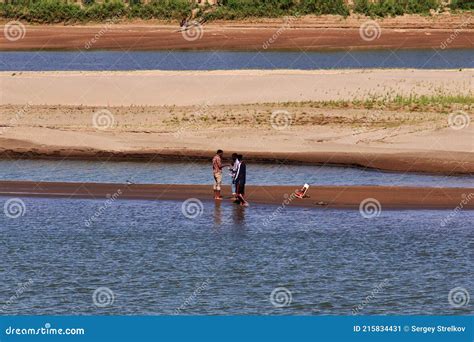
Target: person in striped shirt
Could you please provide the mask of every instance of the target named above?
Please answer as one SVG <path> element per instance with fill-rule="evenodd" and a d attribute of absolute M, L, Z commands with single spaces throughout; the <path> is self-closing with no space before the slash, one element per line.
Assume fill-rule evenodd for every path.
<path fill-rule="evenodd" d="M 223 166 L 222 162 L 223 150 L 219 149 L 216 153 L 212 160 L 212 164 L 214 181 L 214 187 L 213 185 L 214 193 L 214 199 L 217 200 L 222 200 L 221 192 L 222 176 L 222 170 L 224 166 Z"/>

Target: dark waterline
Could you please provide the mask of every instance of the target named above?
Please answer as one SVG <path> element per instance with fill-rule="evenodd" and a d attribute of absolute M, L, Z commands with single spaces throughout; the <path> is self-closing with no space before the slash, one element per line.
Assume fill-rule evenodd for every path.
<path fill-rule="evenodd" d="M 168 184 L 212 184 L 212 179 L 211 167 L 209 163 L 184 162 L 161 162 L 147 163 L 125 162 L 78 161 L 42 160 L 0 160 L 0 180 L 58 181 L 71 182 L 124 183 L 128 180 L 137 183 Z M 257 185 L 300 185 L 307 183 L 314 185 L 376 185 L 446 187 L 474 187 L 474 176 L 459 176 L 428 175 L 405 173 L 384 172 L 376 170 L 344 167 L 258 164 L 250 163 L 247 167 L 247 183 Z M 225 170 L 223 182 L 230 184 L 230 174 Z"/>
<path fill-rule="evenodd" d="M 385 50 L 353 51 L 313 52 L 242 52 L 218 51 L 163 51 L 145 52 L 135 51 L 129 52 L 107 51 L 78 52 L 74 51 L 40 51 L 0 52 L 0 71 L 39 71 L 62 70 L 183 70 L 220 70 L 243 69 L 294 69 L 311 70 L 315 69 L 406 68 L 433 69 L 474 68 L 474 49 L 435 50 L 431 49 L 420 49 L 418 50 Z"/>
<path fill-rule="evenodd" d="M 114 315 L 171 315 L 181 308 L 180 314 L 190 315 L 259 314 L 288 315 L 351 315 L 354 307 L 361 304 L 360 314 L 468 315 L 474 313 L 471 304 L 455 309 L 448 302 L 448 292 L 455 287 L 469 288 L 473 281 L 473 232 L 474 211 L 458 211 L 444 228 L 440 224 L 452 211 L 447 210 L 419 211 L 381 211 L 380 216 L 369 219 L 363 218 L 358 211 L 343 211 L 285 208 L 267 225 L 262 224 L 275 212 L 275 207 L 255 205 L 245 209 L 238 206 L 204 203 L 192 217 L 184 215 L 181 201 L 116 201 L 106 206 L 106 201 L 86 200 L 25 199 L 23 216 L 12 219 L 0 214 L 0 266 L 2 278 L 0 285 L 0 302 L 5 303 L 21 288 L 22 294 L 1 309 L 3 314 Z M 289 307 L 277 308 L 271 304 L 270 295 L 277 286 L 290 290 L 292 299 Z M 113 305 L 98 307 L 93 304 L 93 292 L 100 287 L 105 287 L 114 293 Z M 95 216 L 92 226 L 86 227 L 84 221 Z M 376 288 L 377 294 L 368 302 L 363 302 Z M 0 197 L 2 209 L 8 198 Z"/>

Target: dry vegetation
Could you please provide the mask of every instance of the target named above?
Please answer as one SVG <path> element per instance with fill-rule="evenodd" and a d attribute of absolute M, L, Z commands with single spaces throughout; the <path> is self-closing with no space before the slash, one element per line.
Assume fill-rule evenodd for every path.
<path fill-rule="evenodd" d="M 246 127 L 271 129 L 272 114 L 278 111 L 291 120 L 291 127 L 307 126 L 330 126 L 344 128 L 391 128 L 410 125 L 428 124 L 432 127 L 445 127 L 447 123 L 446 119 L 449 113 L 460 109 L 470 114 L 474 109 L 474 97 L 456 96 L 435 96 L 431 97 L 395 97 L 391 99 L 376 98 L 362 101 L 298 102 L 241 105 L 193 106 L 129 107 L 108 107 L 115 120 L 114 130 L 133 132 L 172 132 L 184 127 L 188 130 L 227 127 Z M 0 127 L 17 126 L 49 128 L 68 130 L 95 130 L 90 121 L 94 113 L 105 108 L 101 107 L 69 106 L 32 106 L 25 109 L 19 106 L 3 105 L 0 109 L 1 118 Z M 24 119 L 14 120 L 15 116 L 24 110 Z"/>

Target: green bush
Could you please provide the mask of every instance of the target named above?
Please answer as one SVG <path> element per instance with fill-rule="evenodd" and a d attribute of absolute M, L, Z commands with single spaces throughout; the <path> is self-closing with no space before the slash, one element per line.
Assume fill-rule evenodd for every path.
<path fill-rule="evenodd" d="M 43 23 L 49 23 L 83 21 L 102 21 L 110 19 L 125 18 L 180 20 L 188 15 L 195 6 L 189 0 L 156 0 L 144 5 L 141 0 L 130 0 L 130 5 L 125 4 L 123 0 L 107 0 L 103 3 L 97 3 L 93 0 L 82 0 L 84 5 L 82 8 L 75 4 L 69 4 L 62 0 L 14 0 L 0 4 L 0 17 Z M 345 4 L 344 0 L 221 0 L 220 5 L 208 11 L 205 7 L 203 12 L 206 19 L 242 19 L 252 17 L 275 17 L 312 14 L 317 15 L 329 14 L 348 15 L 350 10 Z M 379 0 L 375 2 L 367 0 L 355 0 L 354 11 L 369 16 L 392 16 L 417 13 L 422 14 L 428 13 L 432 9 L 437 10 L 440 6 L 440 0 Z M 452 0 L 451 9 L 474 9 L 474 0 Z"/>
<path fill-rule="evenodd" d="M 419 13 L 429 13 L 431 9 L 432 10 L 438 10 L 441 6 L 441 1 L 437 0 L 407 0 L 406 3 L 406 13 L 412 14 Z"/>
<path fill-rule="evenodd" d="M 345 4 L 344 0 L 301 0 L 302 12 L 305 14 L 315 14 L 317 15 L 330 14 L 349 15 L 349 10 Z"/>
<path fill-rule="evenodd" d="M 355 0 L 354 5 L 354 12 L 363 14 L 368 15 L 370 15 L 371 5 L 368 0 Z"/>
<path fill-rule="evenodd" d="M 186 0 L 156 0 L 152 2 L 144 5 L 140 4 L 132 5 L 129 9 L 128 17 L 132 18 L 136 18 L 149 19 L 153 18 L 162 19 L 180 19 L 188 15 L 192 8 L 190 3 Z"/>
<path fill-rule="evenodd" d="M 286 0 L 282 1 L 272 0 L 227 0 L 223 6 L 219 7 L 215 13 L 210 14 L 210 18 L 233 19 L 241 19 L 247 17 L 260 17 L 264 16 L 268 17 L 272 17 L 284 15 L 284 13 L 288 13 L 294 6 L 293 1 Z"/>
<path fill-rule="evenodd" d="M 474 0 L 453 0 L 450 6 L 452 9 L 456 9 L 473 10 L 474 8 Z"/>
<path fill-rule="evenodd" d="M 117 0 L 113 1 L 109 1 L 99 4 L 93 3 L 83 8 L 75 4 L 69 4 L 63 1 L 57 0 L 38 0 L 26 5 L 21 5 L 5 4 L 0 7 L 0 15 L 5 18 L 23 19 L 30 22 L 47 23 L 72 22 L 79 21 L 86 21 L 90 20 L 99 21 L 117 17 L 121 17 L 126 14 L 127 8 L 123 2 Z"/>
<path fill-rule="evenodd" d="M 23 19 L 23 13 L 24 9 L 23 8 L 19 6 L 15 6 L 8 4 L 2 4 L 4 3 L 0 4 L 0 16 L 3 18 L 8 18 L 6 19 L 12 18 L 19 19 Z"/>
<path fill-rule="evenodd" d="M 313 14 L 317 15 L 326 14 L 332 14 L 349 15 L 349 10 L 343 0 L 254 0 L 225 0 L 221 2 L 222 6 L 218 7 L 217 10 L 209 14 L 210 19 L 239 19 L 251 17 L 279 17 L 287 15 L 296 15 Z"/>
<path fill-rule="evenodd" d="M 354 12 L 364 14 L 368 16 L 394 16 L 406 14 L 427 14 L 431 9 L 436 10 L 440 8 L 440 0 L 381 0 L 372 3 L 367 0 L 355 0 Z"/>
<path fill-rule="evenodd" d="M 24 13 L 25 19 L 32 22 L 47 23 L 56 23 L 74 21 L 82 19 L 82 12 L 80 6 L 63 2 L 59 0 L 42 0 L 33 2 L 30 6 L 24 8 Z"/>
<path fill-rule="evenodd" d="M 95 3 L 87 7 L 82 10 L 82 16 L 85 20 L 100 21 L 116 18 L 120 18 L 126 16 L 128 9 L 124 3 L 119 0 L 113 0 L 111 1 L 107 1 L 103 3 Z"/>

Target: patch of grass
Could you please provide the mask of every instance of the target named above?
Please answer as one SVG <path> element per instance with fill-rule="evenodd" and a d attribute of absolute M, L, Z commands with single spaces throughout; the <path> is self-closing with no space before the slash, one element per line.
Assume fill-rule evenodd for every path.
<path fill-rule="evenodd" d="M 134 18 L 149 19 L 153 18 L 164 19 L 180 19 L 189 14 L 191 10 L 192 6 L 187 0 L 156 0 L 146 4 L 142 4 L 133 0 L 129 6 L 125 2 L 120 0 L 106 0 L 105 2 L 97 3 L 93 1 L 86 1 L 83 7 L 60 0 L 34 0 L 32 1 L 22 1 L 11 3 L 4 3 L 0 4 L 0 16 L 9 19 L 24 20 L 29 22 L 44 23 L 101 21 L 108 20 L 115 20 L 127 18 Z"/>
<path fill-rule="evenodd" d="M 128 10 L 127 15 L 129 18 L 133 18 L 150 19 L 154 18 L 159 19 L 181 19 L 189 14 L 192 8 L 193 7 L 189 1 L 185 0 L 155 0 L 147 4 L 142 4 L 138 2 L 132 5 Z"/>
<path fill-rule="evenodd" d="M 83 0 L 83 6 L 63 0 L 12 0 L 7 3 L 0 3 L 0 18 L 23 20 L 31 22 L 46 23 L 100 21 L 114 19 L 145 19 L 180 20 L 189 15 L 192 9 L 198 6 L 192 2 L 187 0 L 153 0 L 146 4 L 141 0 L 131 0 L 127 3 L 122 0 L 107 0 L 99 3 L 94 0 Z M 350 9 L 344 0 L 221 0 L 218 7 L 201 7 L 201 13 L 207 20 L 224 19 L 230 20 L 250 18 L 332 14 L 345 16 L 349 16 L 351 8 L 355 12 L 374 17 L 396 16 L 406 14 L 429 14 L 431 10 L 439 10 L 442 6 L 441 0 L 378 0 L 374 2 L 370 0 L 355 0 L 354 4 Z M 454 0 L 449 7 L 454 10 L 474 10 L 474 0 Z"/>
<path fill-rule="evenodd" d="M 366 129 L 393 128 L 405 125 L 417 125 L 423 123 L 436 124 L 445 123 L 445 115 L 458 110 L 463 110 L 470 115 L 474 109 L 474 96 L 437 94 L 428 96 L 404 96 L 400 95 L 368 98 L 363 100 L 335 101 L 268 103 L 228 106 L 224 110 L 221 106 L 210 107 L 207 113 L 196 116 L 191 113 L 193 109 L 186 110 L 181 115 L 173 114 L 162 123 L 174 127 L 181 127 L 181 124 L 190 129 L 201 129 L 215 127 L 246 127 L 271 128 L 271 114 L 278 109 L 286 109 L 292 117 L 292 126 L 324 126 L 353 127 Z"/>
<path fill-rule="evenodd" d="M 449 110 L 454 109 L 461 109 L 470 110 L 474 109 L 474 96 L 466 95 L 447 95 L 439 94 L 437 95 L 422 96 L 416 95 L 404 96 L 400 95 L 380 97 L 372 97 L 360 100 L 345 100 L 329 101 L 289 102 L 280 104 L 284 107 L 300 107 L 323 108 L 354 108 L 388 110 L 399 110 L 401 109 L 414 112 L 419 111 L 427 111 L 432 112 Z"/>
<path fill-rule="evenodd" d="M 111 19 L 129 18 L 175 20 L 180 20 L 190 14 L 191 10 L 198 6 L 187 0 L 155 0 L 145 4 L 138 0 L 131 0 L 129 5 L 120 0 L 107 0 L 98 4 L 93 0 L 84 0 L 84 6 L 68 3 L 63 0 L 20 0 L 12 2 L 0 4 L 0 16 L 4 18 L 21 20 L 42 23 L 100 21 Z M 202 12 L 207 20 L 218 19 L 241 19 L 253 17 L 279 17 L 293 15 L 316 14 L 314 15 L 329 14 L 349 15 L 349 10 L 343 0 L 222 0 L 219 7 L 203 7 Z"/>
<path fill-rule="evenodd" d="M 450 4 L 450 8 L 456 10 L 460 9 L 463 10 L 474 10 L 474 0 L 452 0 L 452 3 Z"/>
<path fill-rule="evenodd" d="M 381 17 L 390 16 L 394 16 L 406 14 L 428 14 L 432 10 L 438 10 L 441 6 L 441 2 L 438 0 L 379 0 L 374 2 L 367 0 L 356 0 L 354 6 L 354 12 L 373 17 L 377 16 Z"/>

